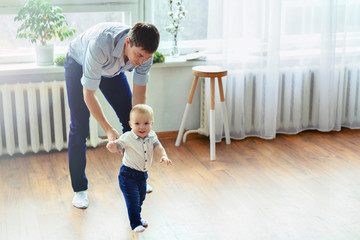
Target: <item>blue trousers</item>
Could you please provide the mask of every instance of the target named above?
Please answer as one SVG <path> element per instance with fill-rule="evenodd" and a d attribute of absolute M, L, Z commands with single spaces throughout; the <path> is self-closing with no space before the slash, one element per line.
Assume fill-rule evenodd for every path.
<path fill-rule="evenodd" d="M 86 190 L 88 187 L 88 181 L 85 173 L 86 161 L 86 139 L 89 134 L 89 121 L 90 113 L 83 99 L 83 87 L 81 83 L 81 78 L 83 74 L 82 66 L 73 59 L 67 56 L 64 66 L 65 70 L 65 76 L 69 107 L 70 109 L 70 121 L 71 119 L 68 146 L 69 167 L 72 187 L 75 192 Z M 118 75 L 111 78 L 102 78 L 100 84 L 100 89 L 107 100 L 115 111 L 117 116 L 123 127 L 123 132 L 129 131 L 130 127 L 128 123 L 129 119 L 129 114 L 132 107 L 132 93 L 125 74 L 122 72 Z"/>
<path fill-rule="evenodd" d="M 148 177 L 147 172 L 138 171 L 130 168 L 126 166 L 122 165 L 120 169 L 119 177 L 119 182 L 120 188 L 124 196 L 126 202 L 131 228 L 133 229 L 140 225 L 141 225 L 141 207 L 146 196 L 146 181 Z"/>

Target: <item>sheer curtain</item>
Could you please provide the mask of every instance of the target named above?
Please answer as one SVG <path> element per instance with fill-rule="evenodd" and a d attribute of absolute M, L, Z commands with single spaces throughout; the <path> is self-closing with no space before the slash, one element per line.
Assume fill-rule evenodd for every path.
<path fill-rule="evenodd" d="M 320 131 L 340 130 L 342 126 L 354 128 L 360 127 L 360 19 L 360 0 L 223 0 L 225 1 L 209 0 L 209 20 L 208 27 L 209 53 L 209 63 L 222 65 L 228 69 L 228 76 L 225 82 L 226 96 L 230 127 L 230 134 L 233 139 L 241 139 L 251 135 L 271 139 L 278 133 L 296 133 L 308 129 L 316 129 Z M 223 136 L 223 131 L 220 105 L 216 105 L 216 140 L 220 141 Z"/>

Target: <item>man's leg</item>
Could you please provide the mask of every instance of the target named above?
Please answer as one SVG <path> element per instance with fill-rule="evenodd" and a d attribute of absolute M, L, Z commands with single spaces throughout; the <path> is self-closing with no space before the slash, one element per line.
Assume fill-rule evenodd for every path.
<path fill-rule="evenodd" d="M 114 110 L 119 120 L 122 124 L 123 127 L 122 132 L 131 131 L 130 127 L 128 123 L 129 119 L 129 114 L 132 108 L 132 95 L 130 87 L 125 74 L 122 71 L 120 74 L 112 78 L 102 78 L 100 85 L 100 89 L 107 100 Z"/>
<path fill-rule="evenodd" d="M 83 92 L 80 80 L 82 73 L 82 67 L 71 58 L 67 57 L 64 67 L 65 67 L 65 76 L 69 107 L 70 109 L 70 118 L 71 122 L 70 127 L 68 148 L 69 166 L 72 186 L 75 193 L 80 193 L 80 202 L 82 199 L 84 203 L 76 204 L 73 201 L 74 206 L 84 208 L 88 205 L 86 191 L 88 187 L 88 182 L 85 174 L 86 160 L 86 138 L 89 133 L 89 121 L 90 113 L 83 99 Z"/>

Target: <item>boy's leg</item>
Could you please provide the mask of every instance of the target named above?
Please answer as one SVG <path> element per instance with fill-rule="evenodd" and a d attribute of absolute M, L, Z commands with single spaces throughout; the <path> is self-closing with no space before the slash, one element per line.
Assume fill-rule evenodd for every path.
<path fill-rule="evenodd" d="M 70 116 L 71 120 L 69 136 L 68 148 L 69 166 L 72 186 L 74 191 L 77 192 L 87 190 L 88 186 L 88 182 L 85 174 L 86 160 L 86 138 L 89 133 L 89 121 L 90 113 L 83 99 L 83 92 L 80 80 L 82 76 L 82 67 L 71 58 L 67 57 L 64 67 L 65 67 L 65 76 L 68 99 L 68 103 L 70 108 Z"/>
<path fill-rule="evenodd" d="M 141 220 L 140 214 L 141 210 L 140 199 L 140 194 L 138 180 L 134 178 L 134 174 L 133 176 L 130 171 L 129 173 L 129 168 L 122 166 L 120 170 L 119 178 L 119 182 L 120 188 L 124 196 L 126 203 L 128 212 L 128 216 L 130 221 L 131 228 L 134 229 L 138 226 L 142 225 Z"/>
<path fill-rule="evenodd" d="M 146 180 L 147 178 L 147 173 L 144 173 L 145 176 L 145 180 L 141 181 L 139 188 L 140 196 L 140 213 L 142 208 L 143 202 L 145 200 L 148 188 L 147 187 L 148 185 Z M 141 222 L 142 224 L 145 228 L 149 226 L 148 225 L 147 221 L 141 218 Z"/>
<path fill-rule="evenodd" d="M 130 87 L 126 76 L 124 72 L 121 72 L 120 74 L 112 78 L 102 78 L 100 85 L 100 89 L 105 97 L 116 113 L 118 117 L 120 122 L 122 123 L 123 129 L 122 128 L 123 133 L 131 130 L 131 129 L 128 123 L 129 119 L 129 115 L 132 108 L 132 95 Z M 148 184 L 146 189 L 147 193 L 152 193 L 152 187 Z"/>
<path fill-rule="evenodd" d="M 123 132 L 129 131 L 130 127 L 128 123 L 129 119 L 129 114 L 132 108 L 132 95 L 130 87 L 126 76 L 124 72 L 119 73 L 121 74 L 111 78 L 102 78 L 100 85 L 100 89 L 107 100 L 114 110 L 119 120 L 122 124 L 123 128 Z"/>
<path fill-rule="evenodd" d="M 146 180 L 148 177 L 147 173 L 148 172 L 144 173 L 144 177 L 145 179 L 140 182 L 139 190 L 140 198 L 140 213 L 141 211 L 141 206 L 142 206 L 144 199 L 145 201 L 147 190 L 147 185 L 148 185 Z"/>

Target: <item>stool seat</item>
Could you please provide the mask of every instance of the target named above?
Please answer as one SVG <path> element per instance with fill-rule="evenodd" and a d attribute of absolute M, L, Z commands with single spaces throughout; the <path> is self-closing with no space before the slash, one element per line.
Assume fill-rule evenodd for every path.
<path fill-rule="evenodd" d="M 175 145 L 179 147 L 184 131 L 185 125 L 192 102 L 196 88 L 199 77 L 210 78 L 210 141 L 210 160 L 216 160 L 215 147 L 215 78 L 218 78 L 219 91 L 222 110 L 223 115 L 226 143 L 230 144 L 229 124 L 228 123 L 227 113 L 222 82 L 222 77 L 227 76 L 227 70 L 220 66 L 204 65 L 206 66 L 196 66 L 192 68 L 192 74 L 194 75 L 194 79 L 192 85 L 183 117 Z"/>
<path fill-rule="evenodd" d="M 192 68 L 192 72 L 194 76 L 205 77 L 222 77 L 227 75 L 227 71 L 225 68 L 218 66 L 208 65 L 204 65 L 206 66 L 196 66 Z"/>

